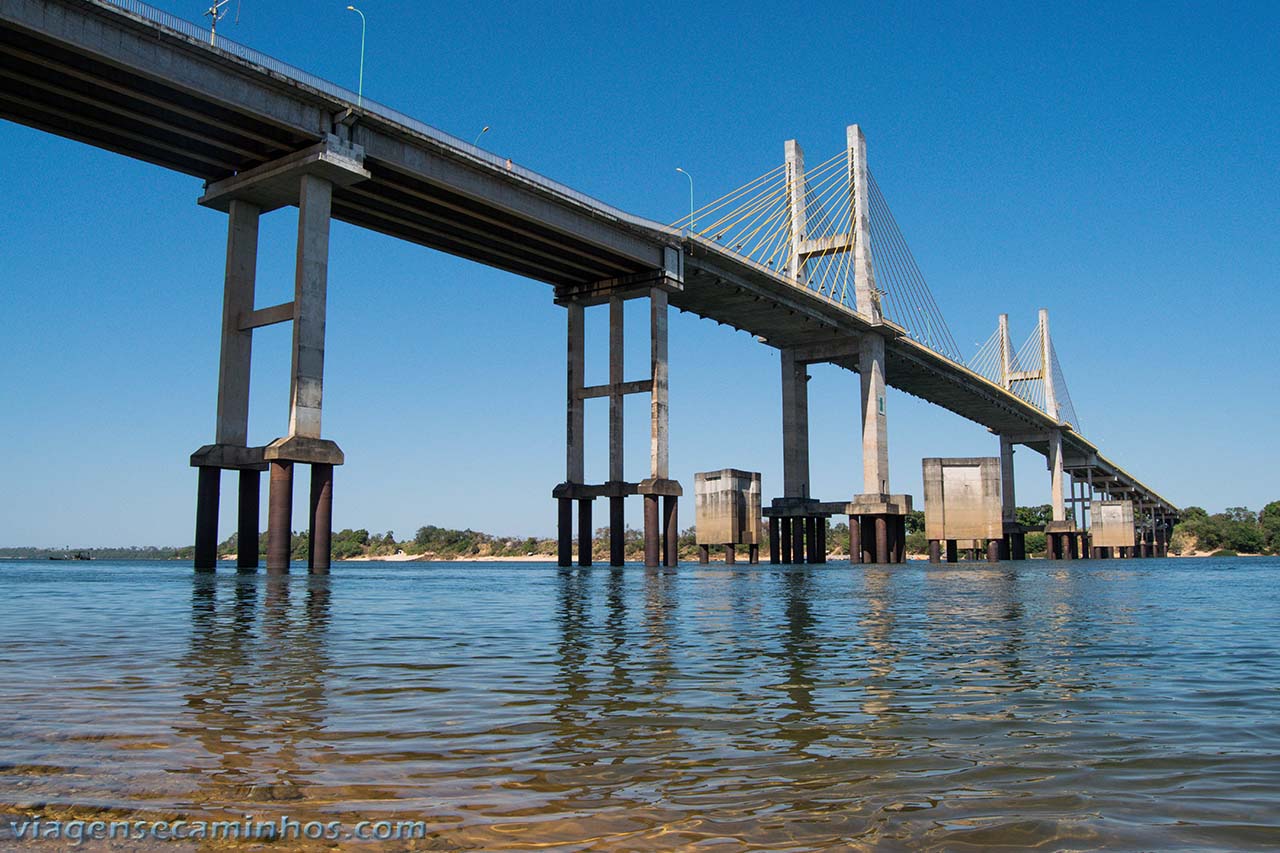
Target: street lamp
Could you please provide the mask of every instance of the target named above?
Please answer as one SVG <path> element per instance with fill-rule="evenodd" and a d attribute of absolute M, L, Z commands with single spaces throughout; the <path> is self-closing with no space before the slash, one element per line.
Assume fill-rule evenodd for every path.
<path fill-rule="evenodd" d="M 346 8 L 357 13 L 361 18 L 362 23 L 361 38 L 361 48 L 359 74 L 358 95 L 358 107 L 362 107 L 363 72 L 365 52 L 366 20 L 364 13 L 353 5 L 348 5 Z"/>
<path fill-rule="evenodd" d="M 685 174 L 689 181 L 690 193 L 690 211 L 689 220 L 690 218 L 689 229 L 692 233 L 694 229 L 694 184 L 692 176 L 687 171 L 680 167 L 676 167 L 676 171 Z"/>
<path fill-rule="evenodd" d="M 476 136 L 473 142 L 473 147 L 476 147 L 481 137 L 490 130 L 490 127 L 486 125 L 482 129 Z"/>

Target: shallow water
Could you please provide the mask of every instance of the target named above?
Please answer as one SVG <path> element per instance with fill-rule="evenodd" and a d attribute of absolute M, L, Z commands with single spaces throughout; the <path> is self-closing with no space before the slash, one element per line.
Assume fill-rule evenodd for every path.
<path fill-rule="evenodd" d="M 15 845 L 9 819 L 219 818 L 373 820 L 390 817 L 428 821 L 427 839 L 355 845 L 362 849 L 732 850 L 889 849 L 1251 849 L 1280 846 L 1280 559 L 1214 559 L 874 567 L 749 566 L 562 570 L 541 564 L 338 564 L 330 577 L 198 574 L 178 563 L 0 563 L 0 848 Z M 226 849 L 211 843 L 155 842 L 155 849 Z M 84 843 L 80 849 L 138 849 L 136 843 Z M 325 846 L 297 840 L 270 849 Z"/>

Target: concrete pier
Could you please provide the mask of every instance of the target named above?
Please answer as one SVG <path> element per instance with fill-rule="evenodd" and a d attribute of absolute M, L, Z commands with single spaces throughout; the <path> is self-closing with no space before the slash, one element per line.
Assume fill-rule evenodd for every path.
<path fill-rule="evenodd" d="M 592 519 L 592 500 L 588 498 L 578 499 L 578 566 L 588 567 L 592 565 L 593 534 Z"/>
<path fill-rule="evenodd" d="M 1002 497 L 1003 466 L 1000 459 L 988 457 L 968 457 L 964 458 L 927 458 L 921 461 L 925 499 L 925 534 L 930 543 L 947 542 L 949 555 L 953 543 L 959 540 L 985 541 L 986 557 L 993 562 L 999 560 L 1006 527 L 1004 516 L 1006 511 Z M 931 556 L 941 549 L 930 544 Z"/>
<path fill-rule="evenodd" d="M 1092 522 L 1091 538 L 1093 546 L 1116 551 L 1118 548 L 1123 556 L 1142 553 L 1140 547 L 1135 547 L 1139 533 L 1136 528 L 1133 502 L 1126 500 L 1096 500 L 1091 502 L 1090 511 Z"/>
<path fill-rule="evenodd" d="M 197 502 L 197 568 L 208 567 L 207 538 L 212 531 L 216 551 L 216 492 L 212 528 L 208 520 L 207 470 L 240 470 L 238 569 L 256 568 L 257 557 L 260 472 L 271 465 L 268 540 L 268 569 L 287 572 L 291 531 L 293 463 L 312 465 L 312 493 L 310 505 L 309 565 L 313 571 L 327 571 L 331 560 L 333 466 L 343 464 L 343 454 L 336 444 L 321 437 L 329 235 L 334 186 L 349 186 L 371 177 L 363 167 L 363 150 L 332 135 L 309 148 L 206 185 L 200 204 L 228 213 L 228 228 L 215 441 L 192 454 L 191 465 L 201 470 L 201 497 Z M 288 428 L 287 435 L 261 447 L 248 446 L 247 430 L 253 330 L 284 322 L 293 323 Z M 289 303 L 256 309 L 255 286 L 260 216 L 264 213 L 293 204 L 298 208 L 294 298 Z"/>
<path fill-rule="evenodd" d="M 218 540 L 217 529 L 219 506 L 220 477 L 221 471 L 214 467 L 202 466 L 198 470 L 197 518 L 195 540 L 195 568 L 202 571 L 214 569 L 216 565 Z"/>
<path fill-rule="evenodd" d="M 273 460 L 269 466 L 268 531 L 267 570 L 271 572 L 287 572 L 290 567 L 291 550 L 292 516 L 293 463 L 282 460 Z"/>
<path fill-rule="evenodd" d="M 696 534 L 700 561 L 706 562 L 709 546 L 724 546 L 726 562 L 734 562 L 736 545 L 748 545 L 751 553 L 758 561 L 758 547 L 761 536 L 761 480 L 760 473 L 731 469 L 695 473 L 694 488 L 695 492 Z"/>
<path fill-rule="evenodd" d="M 634 280 L 611 280 L 583 286 L 556 288 L 556 302 L 567 309 L 566 480 L 554 488 L 551 496 L 561 501 L 578 501 L 579 562 L 581 566 L 592 535 L 590 499 L 609 497 L 610 565 L 621 566 L 624 560 L 624 498 L 635 494 L 643 497 L 644 559 L 647 566 L 678 564 L 678 499 L 682 492 L 680 485 L 669 477 L 668 392 L 668 292 L 681 287 L 682 258 L 678 250 L 667 251 L 664 268 Z M 650 394 L 650 475 L 637 483 L 624 478 L 624 397 L 631 394 Z M 609 480 L 598 484 L 585 483 L 584 400 L 598 397 L 609 398 Z M 636 381 L 624 381 L 624 310 L 626 301 L 648 299 L 650 335 L 650 377 Z M 585 309 L 596 304 L 609 306 L 609 383 L 597 386 L 585 386 Z M 561 503 L 557 525 L 559 563 L 566 567 L 571 559 L 573 529 L 572 506 Z"/>
<path fill-rule="evenodd" d="M 572 551 L 573 541 L 568 532 L 571 528 L 573 519 L 572 500 L 568 498 L 559 498 L 557 502 L 558 510 L 558 564 L 562 567 L 569 567 L 572 563 Z"/>
<path fill-rule="evenodd" d="M 609 500 L 610 510 L 610 521 L 609 525 L 610 537 L 610 565 L 616 567 L 624 565 L 625 561 L 625 525 L 624 512 L 625 506 L 624 499 L 620 496 L 611 496 Z"/>
<path fill-rule="evenodd" d="M 326 573 L 330 570 L 331 552 L 333 469 L 331 464 L 318 463 L 311 466 L 309 535 L 308 548 L 308 564 L 311 573 Z"/>
<path fill-rule="evenodd" d="M 665 567 L 677 567 L 679 560 L 678 500 L 675 495 L 663 495 L 663 549 L 662 562 Z"/>
<path fill-rule="evenodd" d="M 238 486 L 238 504 L 237 569 L 256 569 L 259 563 L 259 550 L 260 540 L 259 531 L 261 480 L 260 471 L 252 469 L 243 469 L 239 471 Z"/>

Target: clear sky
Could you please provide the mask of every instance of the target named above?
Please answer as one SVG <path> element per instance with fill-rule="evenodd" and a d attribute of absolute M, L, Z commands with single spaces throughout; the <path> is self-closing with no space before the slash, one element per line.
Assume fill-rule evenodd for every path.
<path fill-rule="evenodd" d="M 815 163 L 839 151 L 847 123 L 863 125 L 870 163 L 958 342 L 969 355 L 1006 311 L 1020 340 L 1045 306 L 1083 431 L 1113 459 L 1181 505 L 1257 507 L 1280 496 L 1278 340 L 1280 324 L 1280 168 L 1280 15 L 1275 4 L 1024 4 L 812 3 L 793 11 L 777 4 L 571 3 L 446 4 L 369 0 L 365 95 L 469 140 L 488 124 L 484 147 L 619 207 L 665 223 L 687 212 L 689 170 L 705 202 L 782 162 L 784 140 L 797 138 Z M 186 457 L 212 438 L 226 217 L 197 206 L 198 180 L 0 121 L 0 254 L 5 262 L 0 294 L 0 546 L 190 543 L 196 479 Z M 546 536 L 555 528 L 550 488 L 564 478 L 564 315 L 547 286 L 335 222 L 332 235 L 324 429 L 348 454 L 335 483 L 335 526 L 394 530 L 402 539 L 423 523 Z M 712 322 L 675 314 L 671 327 L 672 473 L 686 485 L 682 521 L 693 523 L 692 472 L 730 466 L 763 471 L 766 499 L 781 491 L 779 366 L 776 351 Z M 356 85 L 361 23 L 344 2 L 233 0 L 223 34 L 347 87 Z M 861 491 L 856 375 L 817 366 L 810 387 L 814 495 L 831 500 Z M 920 457 L 997 454 L 996 438 L 958 416 L 890 391 L 891 486 L 920 496 Z M 251 441 L 262 444 L 287 431 L 288 327 L 278 325 L 255 334 Z M 263 219 L 259 305 L 290 299 L 295 214 L 282 210 Z M 646 475 L 647 397 L 628 405 L 628 478 Z M 1044 459 L 1027 450 L 1018 452 L 1018 503 L 1049 501 Z M 594 400 L 588 415 L 588 479 L 605 480 L 606 403 Z M 589 381 L 604 380 L 605 318 L 588 311 Z M 639 304 L 628 317 L 631 365 L 647 361 Z M 156 5 L 194 21 L 202 10 L 198 0 L 164 0 Z M 234 530 L 234 501 L 224 498 L 222 537 Z"/>

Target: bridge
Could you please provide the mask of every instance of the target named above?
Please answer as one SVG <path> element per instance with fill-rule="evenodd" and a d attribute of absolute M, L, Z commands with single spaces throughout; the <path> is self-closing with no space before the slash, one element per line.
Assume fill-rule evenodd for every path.
<path fill-rule="evenodd" d="M 1177 507 L 1105 455 L 1081 431 L 1043 310 L 1027 342 L 1014 347 L 1001 314 L 987 343 L 968 360 L 959 352 L 868 165 L 866 139 L 856 124 L 848 129 L 846 148 L 807 171 L 801 146 L 787 141 L 779 166 L 683 219 L 666 225 L 633 216 L 388 108 L 135 0 L 0 0 L 0 115 L 7 119 L 200 178 L 205 188 L 199 202 L 229 215 L 215 439 L 191 455 L 198 472 L 196 568 L 215 565 L 221 471 L 238 471 L 240 567 L 258 565 L 260 474 L 269 470 L 268 570 L 288 570 L 294 466 L 310 465 L 310 567 L 328 570 L 334 466 L 344 463 L 343 451 L 321 431 L 329 223 L 333 218 L 548 283 L 567 314 L 566 477 L 553 491 L 559 510 L 560 563 L 572 563 L 575 503 L 580 564 L 591 564 L 592 502 L 609 499 L 610 563 L 621 565 L 624 499 L 643 497 L 646 565 L 675 564 L 680 485 L 669 476 L 667 316 L 671 306 L 747 332 L 782 355 L 784 485 L 768 509 L 774 561 L 823 561 L 826 517 L 849 515 L 854 561 L 900 562 L 911 498 L 890 488 L 886 385 L 936 404 L 989 429 L 1000 446 L 1006 535 L 999 552 L 1018 558 L 1025 533 L 1014 517 L 1013 451 L 1023 445 L 1046 457 L 1054 518 L 1047 526 L 1050 556 L 1071 557 L 1087 547 L 1088 507 L 1096 496 L 1132 500 L 1140 520 L 1134 554 L 1163 554 Z M 856 495 L 825 501 L 809 492 L 807 369 L 814 363 L 832 363 L 860 375 L 864 482 Z M 289 425 L 286 434 L 264 446 L 248 445 L 248 396 L 253 329 L 287 321 L 293 328 Z M 254 300 L 259 218 L 286 205 L 299 208 L 294 300 L 261 307 Z M 624 397 L 648 394 L 651 412 L 649 477 L 625 481 L 622 463 Z M 629 299 L 649 307 L 651 371 L 643 381 L 623 382 L 623 311 Z M 609 480 L 584 483 L 584 400 L 609 398 Z M 609 383 L 585 386 L 584 310 L 609 305 Z"/>

